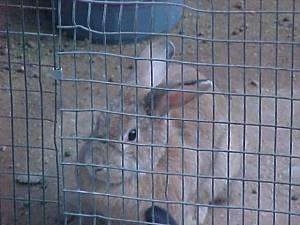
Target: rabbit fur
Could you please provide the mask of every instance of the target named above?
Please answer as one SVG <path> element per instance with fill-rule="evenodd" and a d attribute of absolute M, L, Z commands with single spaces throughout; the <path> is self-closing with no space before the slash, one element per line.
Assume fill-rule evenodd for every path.
<path fill-rule="evenodd" d="M 168 211 L 177 223 L 191 225 L 204 223 L 209 205 L 215 198 L 222 198 L 228 186 L 228 179 L 238 176 L 240 168 L 240 152 L 243 145 L 240 126 L 228 126 L 229 117 L 228 112 L 228 98 L 220 94 L 206 93 L 212 91 L 212 82 L 200 73 L 193 67 L 172 62 L 167 63 L 163 60 L 173 58 L 175 47 L 171 42 L 165 43 L 158 42 L 146 47 L 142 52 L 134 72 L 130 77 L 129 84 L 137 85 L 144 88 L 136 88 L 132 86 L 124 86 L 117 97 L 112 101 L 108 110 L 113 113 L 100 113 L 97 119 L 97 123 L 91 135 L 93 139 L 85 142 L 79 153 L 79 162 L 86 166 L 76 166 L 77 185 L 82 192 L 81 197 L 83 211 L 96 214 L 104 220 L 99 224 L 106 224 L 111 217 L 110 224 L 134 224 L 133 221 L 144 221 L 145 211 L 153 205 L 149 199 L 153 200 L 155 205 Z M 231 103 L 230 108 L 230 117 L 239 112 Z M 181 89 L 190 91 L 182 93 Z M 122 219 L 129 222 L 120 222 Z M 219 91 L 215 86 L 214 91 Z"/>

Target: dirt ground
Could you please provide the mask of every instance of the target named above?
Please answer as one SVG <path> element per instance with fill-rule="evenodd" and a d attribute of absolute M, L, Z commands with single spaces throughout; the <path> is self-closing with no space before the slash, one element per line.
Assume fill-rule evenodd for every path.
<path fill-rule="evenodd" d="M 277 6 L 275 0 L 256 0 L 243 2 L 234 0 L 221 4 L 216 0 L 207 1 L 187 0 L 185 4 L 194 8 L 204 10 L 199 12 L 185 7 L 182 20 L 170 33 L 185 35 L 185 38 L 171 37 L 177 48 L 175 59 L 199 64 L 197 69 L 208 77 L 224 92 L 233 94 L 243 102 L 243 110 L 239 122 L 246 122 L 245 137 L 249 143 L 246 147 L 242 167 L 243 181 L 234 182 L 228 209 L 218 206 L 210 211 L 206 224 L 251 225 L 255 224 L 268 225 L 300 224 L 300 135 L 300 24 L 300 2 L 289 0 L 279 1 Z M 62 40 L 57 36 L 53 39 L 49 10 L 40 10 L 40 31 L 51 35 L 30 35 L 38 32 L 35 10 L 30 9 L 26 10 L 24 28 L 29 33 L 24 37 L 17 32 L 22 31 L 22 12 L 16 7 L 5 8 L 0 0 L 0 169 L 0 224 L 6 225 L 15 224 L 61 224 L 60 215 L 63 209 L 65 200 L 63 193 L 72 188 L 74 183 L 71 163 L 75 161 L 82 142 L 74 137 L 88 137 L 95 117 L 85 109 L 98 109 L 106 105 L 106 85 L 100 82 L 78 82 L 79 79 L 85 80 L 119 82 L 134 69 L 134 60 L 110 56 L 82 54 L 54 54 L 58 52 L 74 51 L 75 42 L 62 33 Z M 92 44 L 86 41 L 76 41 L 76 50 L 114 53 L 129 56 L 135 56 L 135 48 L 133 44 L 106 46 Z M 53 67 L 62 68 L 63 80 L 56 82 L 53 76 Z M 138 53 L 148 41 L 136 44 Z M 10 36 L 6 34 L 6 23 L 10 24 Z M 114 89 L 110 88 L 109 94 L 114 95 Z M 297 13 L 292 14 L 293 4 Z M 187 35 L 198 39 L 187 39 Z M 31 178 L 28 185 L 28 172 Z M 242 97 L 237 94 L 247 95 Z"/>

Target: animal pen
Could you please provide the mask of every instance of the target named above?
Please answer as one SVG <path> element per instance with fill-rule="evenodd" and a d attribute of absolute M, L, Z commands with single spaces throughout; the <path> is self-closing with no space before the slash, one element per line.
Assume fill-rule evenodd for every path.
<path fill-rule="evenodd" d="M 271 225 L 300 224 L 300 80 L 300 0 L 184 0 L 121 1 L 105 0 L 0 0 L 0 225 L 69 224 L 182 224 Z"/>

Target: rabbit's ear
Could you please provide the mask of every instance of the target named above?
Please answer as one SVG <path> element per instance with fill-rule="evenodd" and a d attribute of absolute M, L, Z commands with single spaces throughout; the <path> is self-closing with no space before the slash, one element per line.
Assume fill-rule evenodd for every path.
<path fill-rule="evenodd" d="M 157 42 L 147 46 L 140 55 L 140 58 L 143 58 L 143 60 L 139 60 L 137 64 L 137 74 L 138 84 L 143 85 L 149 86 L 153 87 L 158 85 L 160 83 L 165 80 L 166 72 L 166 60 L 170 59 L 174 56 L 175 52 L 175 48 L 174 44 L 170 41 L 164 41 L 162 42 Z"/>
<path fill-rule="evenodd" d="M 155 89 L 153 89 L 149 92 L 148 92 L 144 98 L 144 106 L 145 112 L 149 115 L 157 115 L 161 116 L 166 115 L 168 111 L 182 106 L 190 102 L 202 92 L 208 91 L 212 86 L 212 81 L 208 80 L 192 80 L 188 81 L 184 81 L 183 83 L 175 83 L 167 85 L 163 84 L 158 85 Z"/>

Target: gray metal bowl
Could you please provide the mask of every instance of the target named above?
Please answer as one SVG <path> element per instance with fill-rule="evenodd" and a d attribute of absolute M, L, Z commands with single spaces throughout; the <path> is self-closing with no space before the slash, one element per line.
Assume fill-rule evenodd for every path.
<path fill-rule="evenodd" d="M 85 39 L 91 37 L 93 42 L 110 44 L 119 43 L 120 39 L 123 42 L 132 42 L 136 40 L 138 41 L 153 36 L 153 34 L 168 32 L 180 20 L 182 13 L 182 6 L 183 0 L 156 0 L 151 2 L 150 0 L 144 0 L 136 1 L 139 3 L 132 3 L 132 0 L 122 0 L 118 1 L 114 0 L 101 1 L 90 2 L 82 0 L 77 0 L 74 5 L 72 0 L 61 0 L 61 24 L 67 26 L 72 26 L 67 29 L 67 34 L 73 38 L 76 32 L 76 39 Z"/>

